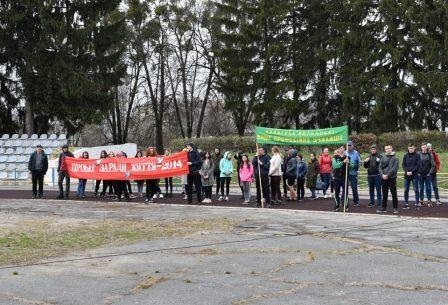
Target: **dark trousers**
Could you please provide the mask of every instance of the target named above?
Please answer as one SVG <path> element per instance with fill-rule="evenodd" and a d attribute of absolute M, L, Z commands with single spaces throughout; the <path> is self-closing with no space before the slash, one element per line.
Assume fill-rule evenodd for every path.
<path fill-rule="evenodd" d="M 113 190 L 115 186 L 113 182 L 114 181 L 107 180 L 103 180 L 103 188 L 101 194 L 101 196 L 105 196 L 106 193 L 108 188 L 109 188 L 109 196 L 117 192 Z"/>
<path fill-rule="evenodd" d="M 284 197 L 287 197 L 288 189 L 289 189 L 288 184 L 288 177 L 285 172 L 282 176 L 283 186 L 283 191 Z"/>
<path fill-rule="evenodd" d="M 322 190 L 324 195 L 326 195 L 326 193 L 331 184 L 332 177 L 331 173 L 321 173 L 320 176 L 321 176 L 322 186 Z"/>
<path fill-rule="evenodd" d="M 115 188 L 116 194 L 119 200 L 121 200 L 123 194 L 126 199 L 126 200 L 130 200 L 129 193 L 127 187 L 127 181 L 115 181 Z"/>
<path fill-rule="evenodd" d="M 126 183 L 125 184 L 128 190 L 128 193 L 130 194 L 134 193 L 132 191 L 132 187 L 130 181 L 128 180 L 124 182 Z"/>
<path fill-rule="evenodd" d="M 213 186 L 205 186 L 204 188 L 204 192 L 205 198 L 210 199 L 211 199 L 212 194 L 212 190 Z"/>
<path fill-rule="evenodd" d="M 166 194 L 172 194 L 173 190 L 173 178 L 171 177 L 167 177 L 169 178 L 165 178 L 165 186 Z"/>
<path fill-rule="evenodd" d="M 214 171 L 214 179 L 216 182 L 216 193 L 218 196 L 221 186 L 220 171 Z"/>
<path fill-rule="evenodd" d="M 68 172 L 64 171 L 60 171 L 58 174 L 58 181 L 59 193 L 59 197 L 63 197 L 65 196 L 67 199 L 70 191 L 70 178 Z M 63 186 L 63 182 L 65 178 L 66 187 L 65 194 L 64 193 Z"/>
<path fill-rule="evenodd" d="M 220 178 L 221 182 L 221 196 L 225 196 L 223 195 L 229 196 L 229 192 L 231 177 L 222 177 Z M 226 187 L 226 191 L 224 194 L 224 187 Z"/>
<path fill-rule="evenodd" d="M 281 201 L 282 199 L 281 187 L 280 187 L 282 176 L 271 176 L 270 179 L 271 192 L 272 200 L 276 200 Z"/>
<path fill-rule="evenodd" d="M 32 192 L 33 196 L 37 196 L 42 197 L 43 193 L 43 188 L 44 174 L 45 176 L 44 172 L 40 171 L 32 171 Z M 37 184 L 38 186 L 38 191 L 37 188 Z"/>
<path fill-rule="evenodd" d="M 358 204 L 359 203 L 358 186 L 358 176 L 356 175 L 349 175 L 348 178 L 352 191 L 354 204 Z"/>
<path fill-rule="evenodd" d="M 298 178 L 297 181 L 297 197 L 298 199 L 301 198 L 303 199 L 305 194 L 305 178 Z"/>
<path fill-rule="evenodd" d="M 197 196 L 197 200 L 198 202 L 202 202 L 202 185 L 200 173 L 196 172 L 194 173 L 189 173 L 187 176 L 187 187 L 186 191 L 187 193 L 188 203 L 192 203 L 193 191 L 193 183 L 194 185 Z"/>
<path fill-rule="evenodd" d="M 335 204 L 335 208 L 339 208 L 342 202 L 343 203 L 344 202 L 346 198 L 345 185 L 345 181 L 342 179 L 333 179 L 334 186 Z"/>
<path fill-rule="evenodd" d="M 95 191 L 94 189 L 95 194 L 99 194 L 98 193 L 100 186 L 102 180 L 96 180 L 95 185 Z"/>
<path fill-rule="evenodd" d="M 157 179 L 150 179 L 146 180 L 146 198 L 149 199 L 153 198 L 154 196 L 157 192 Z"/>
<path fill-rule="evenodd" d="M 394 178 L 389 178 L 385 180 L 383 178 L 382 181 L 382 197 L 383 195 L 382 202 L 382 210 L 386 210 L 387 206 L 388 194 L 389 190 L 390 190 L 392 198 L 392 202 L 393 206 L 394 209 L 398 209 L 398 208 L 397 185 L 396 183 L 398 179 Z"/>
<path fill-rule="evenodd" d="M 269 177 L 266 173 L 265 175 L 261 174 L 261 179 L 259 175 L 255 175 L 256 192 L 257 194 L 256 196 L 257 200 L 257 205 L 261 205 L 261 194 L 263 194 L 263 198 L 265 199 L 266 203 L 266 204 L 270 204 L 270 194 L 269 181 Z M 261 190 L 260 187 L 260 179 L 261 181 Z"/>

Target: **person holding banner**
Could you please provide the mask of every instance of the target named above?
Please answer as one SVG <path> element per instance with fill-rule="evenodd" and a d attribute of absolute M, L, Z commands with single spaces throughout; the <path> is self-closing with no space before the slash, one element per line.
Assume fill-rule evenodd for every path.
<path fill-rule="evenodd" d="M 57 198 L 58 199 L 68 199 L 69 194 L 70 190 L 70 178 L 65 160 L 66 157 L 74 157 L 73 153 L 71 153 L 68 149 L 68 144 L 67 146 L 66 144 L 62 146 L 62 151 L 59 156 L 58 169 L 57 167 L 58 175 L 58 182 L 59 194 Z M 65 178 L 66 187 L 65 194 L 64 193 L 63 184 Z"/>
<path fill-rule="evenodd" d="M 94 196 L 97 197 L 98 195 L 98 193 L 102 180 L 97 180 L 95 181 L 95 185 Z M 104 150 L 103 149 L 100 153 L 100 159 L 103 159 L 108 157 L 107 152 Z M 104 189 L 104 184 L 107 182 L 103 181 L 103 187 Z"/>
<path fill-rule="evenodd" d="M 85 191 L 87 181 L 87 179 L 79 179 L 79 182 L 77 190 L 76 199 L 82 198 L 86 198 Z M 84 151 L 80 157 L 80 158 L 85 159 L 89 159 L 89 153 L 86 151 Z"/>
<path fill-rule="evenodd" d="M 146 189 L 145 204 L 152 203 L 154 203 L 154 196 L 156 195 L 157 191 L 157 185 L 158 179 L 147 179 L 146 182 Z M 155 147 L 148 147 L 148 148 L 145 154 L 146 157 L 156 157 L 157 153 Z"/>
<path fill-rule="evenodd" d="M 137 184 L 137 189 L 138 195 L 141 199 L 143 196 L 143 186 L 145 182 L 145 180 L 137 180 L 135 181 Z M 143 153 L 142 150 L 139 149 L 136 154 L 135 157 L 136 158 L 141 158 L 143 157 Z"/>
<path fill-rule="evenodd" d="M 266 153 L 265 149 L 262 147 L 260 147 L 252 161 L 252 165 L 254 166 L 254 172 L 255 180 L 257 195 L 256 207 L 261 207 L 262 200 L 265 199 L 266 207 L 270 207 L 270 198 L 269 179 L 270 157 Z"/>
<path fill-rule="evenodd" d="M 122 196 L 124 193 L 124 196 L 127 201 L 130 201 L 131 199 L 128 191 L 127 184 L 127 182 L 130 180 L 117 180 L 115 181 L 114 181 L 116 196 L 113 200 L 117 200 L 120 201 L 122 200 Z M 116 155 L 117 158 L 125 158 L 126 154 L 123 152 L 117 152 Z"/>
<path fill-rule="evenodd" d="M 199 152 L 195 147 L 193 143 L 187 143 L 188 160 L 189 172 L 187 176 L 187 188 L 186 188 L 188 204 L 192 204 L 193 190 L 193 183 L 194 185 L 197 196 L 198 203 L 202 203 L 202 190 L 201 177 L 199 173 L 202 165 L 202 160 Z"/>
<path fill-rule="evenodd" d="M 359 165 L 361 161 L 361 158 L 357 150 L 354 149 L 354 146 L 352 141 L 348 141 L 347 144 L 348 150 L 344 153 L 348 156 L 349 160 L 349 167 L 348 180 L 350 184 L 352 190 L 353 200 L 353 206 L 357 207 L 358 206 L 359 206 L 358 183 L 358 171 Z"/>
<path fill-rule="evenodd" d="M 334 151 L 332 162 L 333 173 L 334 189 L 334 200 L 335 202 L 334 211 L 339 211 L 340 209 L 341 203 L 345 204 L 346 198 L 346 188 L 345 184 L 346 174 L 346 169 L 348 158 L 344 153 L 343 147 Z"/>

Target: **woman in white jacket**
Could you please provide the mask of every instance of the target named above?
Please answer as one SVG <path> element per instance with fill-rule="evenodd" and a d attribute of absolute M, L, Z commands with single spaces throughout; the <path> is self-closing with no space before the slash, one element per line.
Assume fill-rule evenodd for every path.
<path fill-rule="evenodd" d="M 283 164 L 282 158 L 280 154 L 280 150 L 278 146 L 274 146 L 272 149 L 272 153 L 273 155 L 270 161 L 270 166 L 269 171 L 272 201 L 275 204 L 280 204 L 282 200 L 282 195 L 280 186 L 283 173 L 282 172 L 282 162 Z"/>

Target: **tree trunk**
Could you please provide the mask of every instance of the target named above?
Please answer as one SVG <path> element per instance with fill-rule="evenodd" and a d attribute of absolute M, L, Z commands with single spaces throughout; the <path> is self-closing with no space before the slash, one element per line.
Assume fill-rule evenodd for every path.
<path fill-rule="evenodd" d="M 32 103 L 31 101 L 27 99 L 25 102 L 25 130 L 28 135 L 34 134 L 35 131 L 34 126 L 34 119 Z"/>

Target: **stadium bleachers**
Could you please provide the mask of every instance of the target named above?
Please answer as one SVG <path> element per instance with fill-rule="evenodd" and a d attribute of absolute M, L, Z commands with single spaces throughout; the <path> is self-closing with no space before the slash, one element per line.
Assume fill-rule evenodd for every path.
<path fill-rule="evenodd" d="M 28 163 L 30 155 L 34 152 L 35 148 L 38 144 L 42 145 L 45 152 L 48 155 L 52 154 L 55 150 L 68 143 L 67 138 L 65 134 L 55 135 L 57 134 L 44 134 L 40 135 L 34 134 L 30 136 L 26 134 L 18 135 L 20 134 L 3 134 L 0 138 L 0 180 L 26 180 L 31 178 L 28 172 Z"/>

